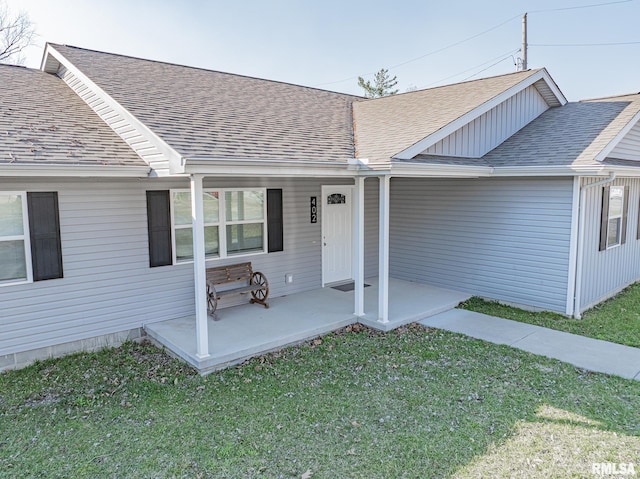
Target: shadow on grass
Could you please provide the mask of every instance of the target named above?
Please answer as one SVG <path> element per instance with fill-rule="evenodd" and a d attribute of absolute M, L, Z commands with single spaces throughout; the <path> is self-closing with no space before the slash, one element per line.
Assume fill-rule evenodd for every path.
<path fill-rule="evenodd" d="M 432 477 L 581 477 L 590 474 L 592 461 L 639 462 L 640 445 L 640 383 L 577 370 L 572 366 L 454 334 L 413 326 L 384 334 L 357 327 L 250 361 L 243 365 L 202 378 L 182 364 L 167 357 L 150 345 L 129 344 L 120 349 L 50 361 L 0 376 L 0 475 L 4 477 L 300 477 L 309 470 L 313 478 Z"/>

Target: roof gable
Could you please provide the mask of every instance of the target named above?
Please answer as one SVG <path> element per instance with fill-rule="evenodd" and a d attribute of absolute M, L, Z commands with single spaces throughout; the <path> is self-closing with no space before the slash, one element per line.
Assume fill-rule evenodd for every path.
<path fill-rule="evenodd" d="M 598 161 L 603 161 L 611 159 L 636 161 L 640 161 L 640 94 L 633 94 L 587 101 L 591 103 L 620 102 L 628 102 L 628 106 L 603 133 L 603 142 L 608 141 L 595 158 Z"/>
<path fill-rule="evenodd" d="M 535 86 L 531 85 L 502 102 L 423 151 L 421 154 L 445 156 L 449 157 L 480 158 L 532 121 L 550 107 Z"/>
<path fill-rule="evenodd" d="M 559 106 L 567 101 L 546 71 L 545 69 L 515 73 L 456 84 L 369 101 L 354 103 L 356 154 L 357 158 L 367 158 L 375 162 L 388 163 L 390 158 L 409 159 L 421 153 L 533 84 L 549 106 Z"/>
<path fill-rule="evenodd" d="M 626 97 L 620 97 L 599 101 L 579 102 L 569 103 L 562 107 L 548 110 L 480 159 L 468 158 L 453 159 L 458 164 L 468 166 L 483 165 L 494 169 L 495 174 L 504 169 L 523 168 L 541 168 L 550 169 L 565 168 L 570 171 L 601 169 L 604 165 L 615 166 L 633 166 L 626 162 L 614 159 L 609 154 L 618 143 L 619 139 L 640 118 L 640 102 Z M 430 155 L 417 155 L 411 162 L 430 164 L 448 164 L 452 159 Z"/>
<path fill-rule="evenodd" d="M 54 49 L 71 65 L 85 76 L 160 140 L 177 153 L 182 158 L 248 160 L 308 161 L 346 163 L 353 155 L 353 142 L 351 104 L 358 97 L 271 81 L 81 49 L 75 47 L 52 45 Z M 55 64 L 45 58 L 43 68 L 56 68 Z"/>
<path fill-rule="evenodd" d="M 635 125 L 630 128 L 628 132 L 613 149 L 607 157 L 626 160 L 640 161 L 640 122 L 636 121 Z"/>

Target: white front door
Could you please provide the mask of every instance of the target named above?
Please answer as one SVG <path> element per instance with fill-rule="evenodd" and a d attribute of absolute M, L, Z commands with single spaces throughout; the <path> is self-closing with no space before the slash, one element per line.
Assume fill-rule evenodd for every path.
<path fill-rule="evenodd" d="M 323 284 L 352 279 L 352 202 L 352 186 L 322 186 L 322 223 L 323 245 L 322 253 L 323 267 Z"/>

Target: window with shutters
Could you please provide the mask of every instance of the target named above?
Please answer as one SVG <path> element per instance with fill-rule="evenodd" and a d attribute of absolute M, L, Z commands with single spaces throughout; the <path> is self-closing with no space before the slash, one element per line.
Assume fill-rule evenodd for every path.
<path fill-rule="evenodd" d="M 32 281 L 28 220 L 27 213 L 27 203 L 26 192 L 0 192 L 0 285 Z"/>
<path fill-rule="evenodd" d="M 225 257 L 266 252 L 266 222 L 267 214 L 266 189 L 225 189 L 213 190 L 205 189 L 203 198 L 205 239 L 205 253 L 207 258 Z M 174 263 L 193 260 L 193 246 L 191 204 L 191 195 L 189 190 L 171 190 L 171 214 Z"/>
<path fill-rule="evenodd" d="M 621 241 L 623 207 L 624 191 L 624 187 L 611 187 L 610 189 L 607 234 L 607 248 L 620 245 Z"/>

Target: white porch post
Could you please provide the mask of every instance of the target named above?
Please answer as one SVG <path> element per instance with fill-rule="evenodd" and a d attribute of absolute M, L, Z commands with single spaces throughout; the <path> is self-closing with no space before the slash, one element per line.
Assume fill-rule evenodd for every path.
<path fill-rule="evenodd" d="M 389 322 L 388 307 L 389 279 L 389 209 L 390 187 L 390 175 L 379 176 L 379 269 L 378 314 L 378 322 L 385 323 Z"/>
<path fill-rule="evenodd" d="M 354 266 L 353 266 L 355 286 L 355 296 L 354 315 L 358 317 L 364 316 L 364 185 L 365 177 L 356 177 L 354 193 L 355 199 L 354 204 L 355 208 L 354 215 L 353 250 Z"/>
<path fill-rule="evenodd" d="M 203 175 L 192 175 L 190 178 L 190 185 L 192 216 L 193 248 L 194 272 L 195 300 L 196 324 L 196 337 L 197 343 L 196 356 L 199 358 L 209 357 L 208 342 L 207 308 L 206 297 L 206 275 L 205 252 L 204 227 L 203 194 Z"/>

